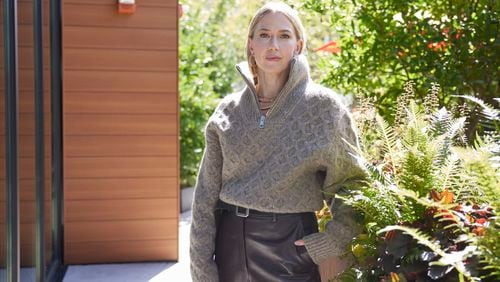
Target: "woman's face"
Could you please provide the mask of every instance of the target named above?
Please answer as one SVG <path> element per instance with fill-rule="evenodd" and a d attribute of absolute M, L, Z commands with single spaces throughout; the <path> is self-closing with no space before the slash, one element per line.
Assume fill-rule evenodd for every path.
<path fill-rule="evenodd" d="M 252 38 L 249 39 L 249 48 L 255 58 L 259 71 L 271 74 L 280 74 L 288 69 L 290 61 L 294 55 L 298 54 L 302 46 L 302 40 L 297 40 L 292 23 L 282 14 L 278 12 L 274 12 L 265 15 L 257 24 Z"/>

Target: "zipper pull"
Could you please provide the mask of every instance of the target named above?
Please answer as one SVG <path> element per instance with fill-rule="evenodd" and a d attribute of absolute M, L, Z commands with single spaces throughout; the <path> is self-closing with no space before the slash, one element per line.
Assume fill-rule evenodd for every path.
<path fill-rule="evenodd" d="M 261 115 L 259 119 L 259 128 L 262 129 L 265 127 L 265 115 Z"/>

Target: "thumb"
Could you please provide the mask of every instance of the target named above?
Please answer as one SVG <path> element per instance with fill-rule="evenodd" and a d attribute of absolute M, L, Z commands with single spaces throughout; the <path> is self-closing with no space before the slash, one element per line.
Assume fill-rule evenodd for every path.
<path fill-rule="evenodd" d="M 305 244 L 304 240 L 301 239 L 296 241 L 293 243 L 297 246 L 304 246 Z"/>

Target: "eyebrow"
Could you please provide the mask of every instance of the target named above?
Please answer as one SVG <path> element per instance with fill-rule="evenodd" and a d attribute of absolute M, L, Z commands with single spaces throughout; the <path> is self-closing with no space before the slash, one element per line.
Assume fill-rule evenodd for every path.
<path fill-rule="evenodd" d="M 292 33 L 292 31 L 288 29 L 282 29 L 278 31 L 281 32 L 285 32 Z M 269 31 L 272 29 L 264 28 L 260 28 L 256 31 Z"/>

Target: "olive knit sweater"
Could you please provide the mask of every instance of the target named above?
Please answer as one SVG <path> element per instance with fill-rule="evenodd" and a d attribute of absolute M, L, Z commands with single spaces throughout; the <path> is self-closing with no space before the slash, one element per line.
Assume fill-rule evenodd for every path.
<path fill-rule="evenodd" d="M 278 96 L 274 106 L 265 116 L 261 114 L 251 77 L 238 68 L 247 85 L 241 92 L 226 96 L 220 103 L 210 118 L 205 129 L 206 144 L 195 188 L 192 215 L 190 251 L 192 281 L 218 281 L 217 267 L 213 259 L 216 233 L 214 210 L 219 199 L 231 204 L 266 212 L 284 213 L 311 212 L 322 208 L 324 199 L 333 197 L 347 181 L 358 179 L 365 175 L 354 156 L 354 150 L 347 143 L 357 146 L 357 137 L 348 111 L 332 91 L 313 83 L 310 78 L 307 59 L 302 54 L 292 60 L 288 79 Z M 304 236 L 305 246 L 313 261 L 318 264 L 324 259 L 344 253 L 346 246 L 357 232 L 350 207 L 336 200 L 333 207 L 334 219 L 327 225 L 326 232 Z"/>

